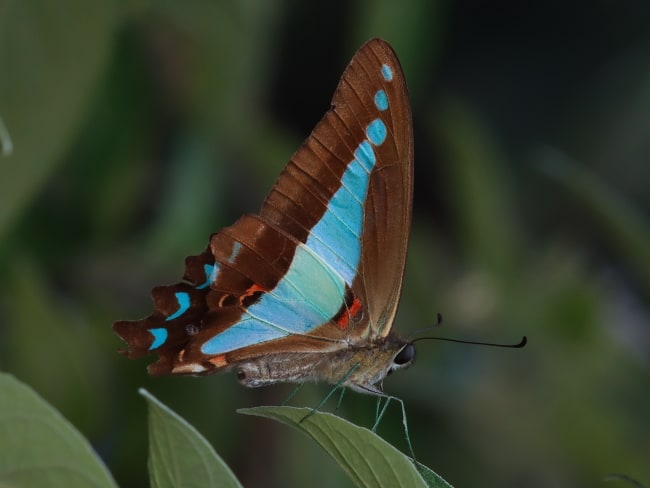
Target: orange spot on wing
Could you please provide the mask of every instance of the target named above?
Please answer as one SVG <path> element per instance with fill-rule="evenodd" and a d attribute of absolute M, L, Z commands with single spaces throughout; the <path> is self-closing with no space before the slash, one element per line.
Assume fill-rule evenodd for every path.
<path fill-rule="evenodd" d="M 223 367 L 228 365 L 228 364 L 225 353 L 220 355 L 216 356 L 209 359 L 208 361 L 218 368 Z"/>
<path fill-rule="evenodd" d="M 258 291 L 265 292 L 266 290 L 260 286 L 256 284 L 254 284 L 250 287 L 249 287 L 244 295 L 245 297 L 247 296 L 251 296 Z"/>
<path fill-rule="evenodd" d="M 262 292 L 266 292 L 266 289 L 265 289 L 257 284 L 254 284 L 248 288 L 239 298 L 239 302 L 241 306 L 244 306 L 244 302 L 246 298 L 252 297 L 255 293 Z"/>

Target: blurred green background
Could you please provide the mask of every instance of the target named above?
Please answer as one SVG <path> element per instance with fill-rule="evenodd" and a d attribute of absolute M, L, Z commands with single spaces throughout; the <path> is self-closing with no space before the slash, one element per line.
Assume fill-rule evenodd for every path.
<path fill-rule="evenodd" d="M 116 319 L 134 319 L 151 313 L 150 287 L 180 280 L 185 256 L 203 251 L 209 235 L 246 212 L 255 212 L 287 160 L 326 110 L 339 77 L 355 50 L 371 36 L 389 40 L 401 59 L 409 85 L 415 124 L 415 208 L 404 291 L 396 328 L 405 335 L 434 323 L 437 311 L 446 319 L 436 335 L 514 343 L 527 334 L 530 344 L 523 350 L 492 349 L 437 342 L 420 342 L 416 366 L 385 381 L 386 391 L 404 399 L 418 458 L 457 486 L 542 487 L 600 486 L 608 472 L 624 473 L 650 486 L 650 190 L 650 5 L 647 1 L 529 2 L 434 1 L 430 0 L 297 2 L 239 1 L 0 1 L 0 116 L 13 141 L 13 153 L 0 158 L 0 367 L 31 385 L 86 434 L 123 487 L 146 486 L 146 411 L 135 389 L 144 386 L 203 432 L 246 486 L 349 486 L 344 474 L 312 442 L 286 427 L 236 414 L 235 408 L 282 402 L 292 386 L 250 390 L 239 387 L 233 374 L 201 378 L 148 378 L 144 361 L 129 361 L 115 352 L 122 344 L 109 328 Z M 345 397 L 340 414 L 364 426 L 373 424 L 374 399 L 351 393 Z M 378 433 L 404 451 L 400 409 L 393 407 L 383 421 Z M 293 404 L 314 406 L 329 390 L 323 385 L 305 387 Z M 630 486 L 613 480 L 606 486 Z"/>

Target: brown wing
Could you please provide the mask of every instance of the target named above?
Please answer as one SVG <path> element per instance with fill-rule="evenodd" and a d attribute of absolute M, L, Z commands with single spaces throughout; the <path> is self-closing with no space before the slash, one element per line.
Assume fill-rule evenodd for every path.
<path fill-rule="evenodd" d="M 186 259 L 185 283 L 158 287 L 152 290 L 155 307 L 153 314 L 143 320 L 115 322 L 114 329 L 130 346 L 129 358 L 155 353 L 161 358 L 149 367 L 150 374 L 203 374 L 215 372 L 245 359 L 269 353 L 335 350 L 370 334 L 388 335 L 397 306 L 405 262 L 412 198 L 412 139 L 410 111 L 403 73 L 394 52 L 383 40 L 373 39 L 361 47 L 347 67 L 332 100 L 332 107 L 286 166 L 265 201 L 259 216 L 248 215 L 212 236 L 206 252 Z M 319 277 L 338 282 L 329 292 L 334 309 L 314 305 L 308 312 L 323 313 L 323 321 L 290 326 L 279 320 L 265 319 L 269 330 L 257 328 L 241 343 L 229 337 L 254 322 L 248 314 L 258 304 L 271 299 L 304 308 L 321 298 L 303 271 L 313 271 Z M 277 291 L 290 274 L 295 277 L 289 285 L 296 289 L 295 295 Z M 350 168 L 367 168 L 365 187 L 354 182 L 358 175 Z M 359 200 L 358 222 L 351 211 L 336 206 Z M 297 269 L 296 255 L 314 260 L 310 267 Z M 345 243 L 356 233 L 361 241 L 358 253 Z M 342 224 L 348 233 L 339 240 L 337 227 L 328 224 L 330 218 Z M 232 348 L 205 348 L 206 344 L 216 338 Z"/>
<path fill-rule="evenodd" d="M 379 114 L 387 129 L 386 141 L 374 148 L 376 164 L 371 174 L 368 193 L 364 208 L 362 235 L 361 260 L 352 288 L 367 312 L 371 328 L 383 337 L 389 333 L 395 315 L 402 284 L 411 218 L 413 175 L 413 142 L 411 112 L 405 80 L 400 64 L 392 48 L 381 39 L 372 39 L 360 48 L 343 74 L 332 101 L 332 106 L 285 168 L 264 203 L 261 214 L 263 218 L 277 225 L 304 242 L 312 228 L 327 209 L 328 202 L 341 183 L 341 177 L 351 161 L 360 142 L 366 139 L 369 124 L 379 116 L 374 96 L 382 89 L 386 95 L 387 108 Z M 389 81 L 384 76 L 384 72 L 391 75 Z"/>

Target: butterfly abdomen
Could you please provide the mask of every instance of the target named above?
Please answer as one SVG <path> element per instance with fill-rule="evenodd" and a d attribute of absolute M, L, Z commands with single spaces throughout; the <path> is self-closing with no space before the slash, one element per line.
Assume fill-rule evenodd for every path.
<path fill-rule="evenodd" d="M 293 353 L 266 355 L 239 362 L 236 367 L 238 381 L 245 387 L 259 387 L 281 382 L 303 383 L 308 382 L 325 382 L 335 385 L 341 385 L 363 393 L 377 394 L 380 390 L 376 386 L 390 371 L 395 356 L 407 342 L 392 334 L 385 338 L 377 338 L 330 352 Z"/>

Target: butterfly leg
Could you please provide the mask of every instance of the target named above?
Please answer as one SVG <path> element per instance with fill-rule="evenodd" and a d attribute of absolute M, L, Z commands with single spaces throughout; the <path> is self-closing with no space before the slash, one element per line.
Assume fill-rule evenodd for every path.
<path fill-rule="evenodd" d="M 304 385 L 304 383 L 300 383 L 289 395 L 281 404 L 281 406 L 285 406 L 302 388 Z"/>
<path fill-rule="evenodd" d="M 321 402 L 315 407 L 304 417 L 300 421 L 300 423 L 308 418 L 321 408 L 338 389 L 343 385 L 356 369 L 361 365 L 355 364 L 334 386 Z"/>
<path fill-rule="evenodd" d="M 375 415 L 375 422 L 371 430 L 375 432 L 381 420 L 382 419 L 390 401 L 391 397 L 387 398 L 383 408 L 380 409 L 382 400 L 383 400 L 384 396 L 377 396 L 377 401 Z"/>
<path fill-rule="evenodd" d="M 344 395 L 346 391 L 346 389 L 344 386 L 341 390 L 338 402 L 337 403 L 336 409 L 338 410 L 340 407 L 342 403 Z"/>
<path fill-rule="evenodd" d="M 405 437 L 410 454 L 414 462 L 416 460 L 413 448 L 411 443 L 406 414 L 404 402 L 399 398 L 387 395 L 381 394 L 378 399 L 376 415 L 376 420 L 371 430 L 375 432 L 380 422 L 384 415 L 391 400 L 395 400 L 401 405 L 402 415 L 402 419 Z M 382 397 L 386 399 L 386 402 L 381 410 L 379 408 Z"/>

